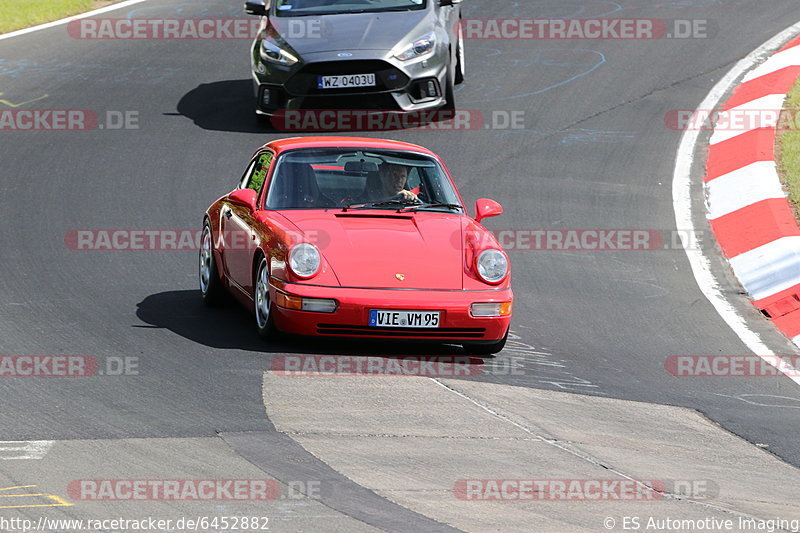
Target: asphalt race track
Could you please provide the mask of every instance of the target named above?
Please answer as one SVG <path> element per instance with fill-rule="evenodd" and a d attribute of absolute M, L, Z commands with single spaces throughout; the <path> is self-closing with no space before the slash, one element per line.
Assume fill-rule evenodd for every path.
<path fill-rule="evenodd" d="M 71 379 L 0 379 L 0 441 L 55 440 L 63 471 L 38 470 L 26 479 L 26 461 L 0 462 L 0 487 L 47 483 L 64 488 L 73 479 L 142 477 L 133 464 L 170 465 L 166 478 L 197 477 L 304 479 L 323 475 L 341 484 L 324 506 L 283 504 L 269 512 L 286 517 L 274 531 L 371 531 L 456 531 L 361 488 L 275 428 L 266 414 L 262 388 L 273 357 L 289 354 L 461 354 L 459 347 L 337 343 L 292 339 L 270 344 L 259 340 L 248 312 L 234 305 L 209 311 L 200 304 L 194 251 L 75 251 L 65 243 L 69 231 L 81 229 L 198 229 L 206 206 L 235 186 L 252 152 L 266 141 L 285 136 L 258 124 L 252 113 L 247 40 L 79 40 L 60 26 L 0 42 L 0 108 L 92 109 L 104 123 L 107 112 L 133 112 L 139 128 L 0 133 L 2 230 L 0 242 L 0 354 L 87 355 L 101 361 L 136 360 L 138 373 Z M 481 129 L 473 131 L 417 130 L 357 133 L 426 145 L 445 159 L 469 205 L 486 196 L 501 202 L 506 214 L 485 223 L 492 229 L 650 229 L 670 236 L 675 227 L 671 186 L 680 132 L 664 125 L 669 110 L 694 109 L 735 62 L 800 18 L 796 1 L 708 0 L 669 1 L 464 0 L 465 18 L 635 18 L 708 20 L 708 38 L 641 40 L 469 40 L 467 46 L 467 82 L 456 89 L 457 106 L 491 117 L 524 112 L 523 129 Z M 787 378 L 674 378 L 663 370 L 669 356 L 750 353 L 700 292 L 681 246 L 646 251 L 511 250 L 516 298 L 512 330 L 528 351 L 523 373 L 486 373 L 480 381 L 689 408 L 795 466 L 800 466 L 800 388 Z M 102 16 L 120 18 L 242 18 L 241 2 L 151 0 Z M 793 355 L 798 351 L 751 307 L 721 260 L 714 263 L 725 293 L 774 352 Z M 504 351 L 495 363 L 520 357 L 520 351 Z M 391 404 L 364 407 L 391 411 Z M 708 231 L 700 215 L 697 228 Z"/>

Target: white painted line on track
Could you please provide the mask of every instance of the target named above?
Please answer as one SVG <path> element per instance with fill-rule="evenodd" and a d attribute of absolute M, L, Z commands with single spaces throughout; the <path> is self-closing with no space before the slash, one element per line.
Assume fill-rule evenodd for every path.
<path fill-rule="evenodd" d="M 780 199 L 785 197 L 774 161 L 759 161 L 709 181 L 707 185 L 708 195 L 709 219 L 714 220 L 748 206 L 767 199 Z"/>
<path fill-rule="evenodd" d="M 41 459 L 47 454 L 55 441 L 0 441 L 0 460 L 37 460 Z"/>
<path fill-rule="evenodd" d="M 3 34 L 0 34 L 0 40 L 7 39 L 32 33 L 38 31 L 66 24 L 72 21 L 90 17 L 119 9 L 141 3 L 147 0 L 128 0 L 117 4 L 113 4 L 108 6 L 84 13 L 47 23 Z"/>
<path fill-rule="evenodd" d="M 695 149 L 699 141 L 700 131 L 687 129 L 683 134 L 677 153 L 672 186 L 673 204 L 677 229 L 692 228 L 690 232 L 680 231 L 680 238 L 699 288 L 721 317 L 748 348 L 758 356 L 772 356 L 777 355 L 766 346 L 759 335 L 749 327 L 744 319 L 724 296 L 718 282 L 712 273 L 710 261 L 701 250 L 692 245 L 697 242 L 697 234 L 692 215 L 691 184 Z M 698 117 L 701 110 L 718 108 L 721 100 L 743 74 L 752 68 L 784 43 L 800 33 L 800 21 L 766 42 L 735 65 L 714 87 L 698 107 Z M 794 369 L 786 369 L 788 378 L 800 385 L 800 374 Z"/>

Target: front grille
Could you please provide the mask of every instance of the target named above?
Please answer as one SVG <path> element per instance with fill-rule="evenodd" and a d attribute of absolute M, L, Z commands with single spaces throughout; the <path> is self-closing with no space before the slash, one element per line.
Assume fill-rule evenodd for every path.
<path fill-rule="evenodd" d="M 404 73 L 387 62 L 372 60 L 355 60 L 351 61 L 338 61 L 311 63 L 304 66 L 294 75 L 289 79 L 285 86 L 288 92 L 295 96 L 322 95 L 330 95 L 375 93 L 396 91 L 405 88 L 410 80 Z M 376 77 L 376 86 L 335 89 L 318 89 L 318 77 L 331 75 L 369 74 L 374 73 Z"/>
<path fill-rule="evenodd" d="M 293 101 L 290 107 L 311 110 L 356 110 L 379 111 L 397 111 L 400 109 L 397 103 L 389 93 L 378 93 L 366 95 L 312 96 L 302 97 Z M 301 100 L 300 104 L 296 105 L 297 100 Z"/>
<path fill-rule="evenodd" d="M 403 337 L 451 338 L 462 338 L 479 339 L 484 337 L 485 333 L 485 328 L 442 328 L 438 329 L 416 328 L 387 328 L 370 326 L 331 324 L 317 324 L 317 334 L 327 335 L 360 336 Z"/>

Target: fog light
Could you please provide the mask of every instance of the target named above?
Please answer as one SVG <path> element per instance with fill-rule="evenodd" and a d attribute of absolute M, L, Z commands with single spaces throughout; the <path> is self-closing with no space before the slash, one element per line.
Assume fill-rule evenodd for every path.
<path fill-rule="evenodd" d="M 507 316 L 511 314 L 512 304 L 511 302 L 501 302 L 497 303 L 473 303 L 471 306 L 471 315 L 474 317 L 490 317 Z"/>
<path fill-rule="evenodd" d="M 270 104 L 271 98 L 271 91 L 268 89 L 264 89 L 262 93 L 262 105 L 268 106 Z"/>
<path fill-rule="evenodd" d="M 305 311 L 328 313 L 332 313 L 336 311 L 337 307 L 337 302 L 332 299 L 322 299 L 304 298 L 302 301 L 302 310 Z"/>
<path fill-rule="evenodd" d="M 433 80 L 429 80 L 427 84 L 428 95 L 432 97 L 436 97 L 438 93 L 435 82 Z"/>

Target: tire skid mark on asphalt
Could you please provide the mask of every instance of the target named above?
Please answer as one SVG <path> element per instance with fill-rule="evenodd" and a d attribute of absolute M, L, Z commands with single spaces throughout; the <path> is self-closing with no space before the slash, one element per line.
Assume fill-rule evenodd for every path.
<path fill-rule="evenodd" d="M 240 4 L 230 5 L 224 6 L 220 4 L 214 4 L 201 9 L 196 2 L 185 2 L 185 3 L 165 5 L 157 5 L 147 4 L 139 6 L 127 12 L 125 17 L 130 19 L 137 18 L 150 18 L 155 14 L 162 16 L 167 13 L 186 18 L 199 18 L 211 16 L 219 16 L 219 14 L 224 12 L 225 16 L 233 18 L 244 16 L 244 12 Z"/>
<path fill-rule="evenodd" d="M 592 130 L 590 129 L 579 128 L 576 130 L 568 130 L 563 133 L 564 137 L 559 141 L 563 145 L 586 143 L 614 143 L 635 140 L 640 133 L 635 131 Z M 514 130 L 505 130 L 512 133 Z"/>
<path fill-rule="evenodd" d="M 86 81 L 109 83 L 164 83 L 174 74 L 183 70 L 182 67 L 161 67 L 144 64 L 123 66 L 98 63 L 79 63 L 54 59 L 42 61 L 36 61 L 25 59 L 16 59 L 0 58 L 0 77 L 7 77 L 13 80 L 22 78 L 26 81 L 33 81 L 39 78 L 42 83 L 51 83 L 56 79 L 63 80 Z"/>
<path fill-rule="evenodd" d="M 777 407 L 782 408 L 800 409 L 800 399 L 790 397 L 777 395 L 761 394 L 750 394 L 730 395 L 715 393 L 712 395 L 738 400 L 753 406 L 762 407 L 773 409 Z M 771 401 L 770 399 L 783 400 L 786 401 L 773 401 L 770 403 L 763 403 Z M 765 400 L 757 401 L 752 398 L 760 398 Z"/>
<path fill-rule="evenodd" d="M 536 384 L 554 387 L 561 391 L 606 396 L 606 393 L 599 390 L 599 386 L 586 379 L 574 375 L 567 368 L 565 361 L 553 359 L 554 354 L 541 350 L 530 344 L 523 342 L 521 336 L 512 331 L 509 335 L 505 349 L 493 359 L 484 360 L 484 374 L 489 375 L 499 375 L 514 381 L 523 381 L 527 384 Z M 523 372 L 515 376 L 514 370 Z"/>
<path fill-rule="evenodd" d="M 485 132 L 494 135 L 514 135 L 523 134 L 527 136 L 535 135 L 541 138 L 557 137 L 562 136 L 558 143 L 568 146 L 581 144 L 598 143 L 608 144 L 625 142 L 635 140 L 640 133 L 635 131 L 613 131 L 593 130 L 581 128 L 573 130 L 546 130 L 537 128 L 503 129 L 486 128 L 483 130 L 476 130 L 475 133 Z"/>
<path fill-rule="evenodd" d="M 642 280 L 619 278 L 610 278 L 608 282 L 613 282 L 622 285 L 634 285 L 647 290 L 647 292 L 642 293 L 640 297 L 644 299 L 661 298 L 666 296 L 670 293 L 669 289 L 658 283 L 658 280 L 651 278 Z"/>
<path fill-rule="evenodd" d="M 617 2 L 609 0 L 598 0 L 586 2 L 579 0 L 555 0 L 552 5 L 545 6 L 540 3 L 535 3 L 527 1 L 509 1 L 500 6 L 492 6 L 499 10 L 493 13 L 494 16 L 501 16 L 507 11 L 517 16 L 526 16 L 531 18 L 544 19 L 595 18 L 605 17 L 627 9 Z M 479 6 L 468 5 L 463 9 L 472 16 L 470 12 L 475 11 L 476 15 L 484 13 Z M 589 11 L 594 6 L 600 9 L 596 12 Z M 525 11 L 531 9 L 535 11 Z"/>
<path fill-rule="evenodd" d="M 510 63 L 516 68 L 532 68 L 536 65 L 547 67 L 562 67 L 569 68 L 577 66 L 584 69 L 565 79 L 536 90 L 504 96 L 493 96 L 494 93 L 508 87 L 493 80 L 488 80 L 495 84 L 492 88 L 489 82 L 480 78 L 481 74 L 474 71 L 470 83 L 470 91 L 477 90 L 483 93 L 481 98 L 459 98 L 460 105 L 479 103 L 493 103 L 516 100 L 538 95 L 561 87 L 584 77 L 594 72 L 607 62 L 606 55 L 597 50 L 582 48 L 571 49 L 554 47 L 550 48 L 538 48 L 532 54 L 530 49 L 516 48 L 508 52 L 497 48 L 483 48 L 486 54 L 482 59 L 473 58 L 476 50 L 482 50 L 477 47 L 470 47 L 471 56 L 470 60 L 471 64 L 480 64 L 481 59 L 488 65 L 495 67 L 499 64 Z M 575 59 L 558 59 L 566 51 L 571 58 L 578 56 L 578 53 L 595 54 L 594 61 L 579 61 Z M 456 93 L 459 97 L 465 89 L 459 88 Z M 512 53 L 520 53 L 520 58 L 513 58 Z M 548 54 L 553 54 L 554 58 L 548 58 Z"/>

